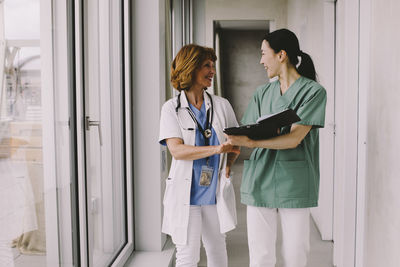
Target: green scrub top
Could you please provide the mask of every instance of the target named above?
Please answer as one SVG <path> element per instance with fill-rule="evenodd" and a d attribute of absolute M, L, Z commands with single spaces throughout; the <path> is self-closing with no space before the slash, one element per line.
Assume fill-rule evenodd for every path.
<path fill-rule="evenodd" d="M 259 148 L 254 149 L 249 160 L 245 160 L 241 188 L 241 203 L 248 205 L 273 208 L 299 208 L 314 207 L 318 205 L 319 180 L 319 128 L 324 127 L 326 100 L 326 91 L 320 84 L 301 75 L 288 89 L 285 93 L 281 96 L 279 80 L 258 87 L 249 104 L 241 122 L 245 124 L 255 123 L 260 116 L 279 112 L 289 108 L 293 109 L 301 119 L 297 124 L 312 125 L 312 129 L 297 147 L 293 149 L 278 150 Z M 281 128 L 281 135 L 290 133 L 290 126 Z"/>

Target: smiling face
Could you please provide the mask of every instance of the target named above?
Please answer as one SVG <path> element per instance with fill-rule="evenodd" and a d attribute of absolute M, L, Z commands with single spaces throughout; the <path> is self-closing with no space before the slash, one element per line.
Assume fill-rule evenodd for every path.
<path fill-rule="evenodd" d="M 261 47 L 261 51 L 262 55 L 261 57 L 260 64 L 263 64 L 267 72 L 269 78 L 272 78 L 279 75 L 282 64 L 282 58 L 284 54 L 284 51 L 277 53 L 270 47 L 269 43 L 265 40 L 263 40 Z"/>
<path fill-rule="evenodd" d="M 215 74 L 215 67 L 214 63 L 211 59 L 207 59 L 202 63 L 200 68 L 196 71 L 195 75 L 194 84 L 195 86 L 199 86 L 202 88 L 206 88 L 211 86 L 213 77 Z"/>

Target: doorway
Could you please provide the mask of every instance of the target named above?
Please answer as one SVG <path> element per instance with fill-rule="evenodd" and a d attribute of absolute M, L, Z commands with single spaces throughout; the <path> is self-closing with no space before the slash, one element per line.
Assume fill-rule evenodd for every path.
<path fill-rule="evenodd" d="M 218 89 L 221 95 L 229 100 L 234 110 L 239 124 L 247 107 L 247 102 L 243 99 L 250 100 L 256 87 L 268 82 L 268 78 L 259 63 L 260 57 L 260 44 L 263 37 L 269 30 L 269 21 L 217 21 L 215 24 L 215 38 L 218 43 L 217 47 L 219 56 L 218 69 L 219 77 L 217 77 L 219 87 Z M 241 153 L 238 160 L 248 159 L 253 150 L 246 148 L 241 148 Z"/>

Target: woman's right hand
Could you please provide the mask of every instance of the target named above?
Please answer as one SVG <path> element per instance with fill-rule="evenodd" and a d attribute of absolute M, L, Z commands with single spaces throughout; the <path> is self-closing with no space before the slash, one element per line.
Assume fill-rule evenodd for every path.
<path fill-rule="evenodd" d="M 233 153 L 240 154 L 240 149 L 236 146 L 234 146 L 230 144 L 227 142 L 224 143 L 217 146 L 217 153 L 215 154 L 228 153 Z"/>

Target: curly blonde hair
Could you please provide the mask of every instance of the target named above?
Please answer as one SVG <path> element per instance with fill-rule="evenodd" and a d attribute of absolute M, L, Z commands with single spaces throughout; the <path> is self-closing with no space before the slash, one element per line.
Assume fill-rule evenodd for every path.
<path fill-rule="evenodd" d="M 182 47 L 176 56 L 172 63 L 171 68 L 171 82 L 173 87 L 179 91 L 184 90 L 188 90 L 192 85 L 195 77 L 195 73 L 201 66 L 204 61 L 209 59 L 215 62 L 217 59 L 214 49 L 193 44 L 189 44 Z"/>

